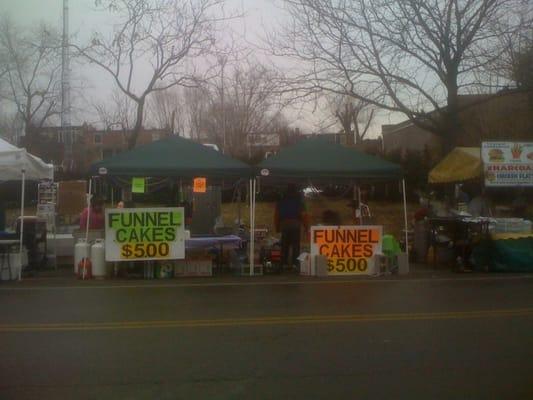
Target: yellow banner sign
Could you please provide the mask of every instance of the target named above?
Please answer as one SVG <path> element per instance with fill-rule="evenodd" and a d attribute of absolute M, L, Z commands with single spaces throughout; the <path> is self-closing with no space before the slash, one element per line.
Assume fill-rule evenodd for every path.
<path fill-rule="evenodd" d="M 382 226 L 313 226 L 311 229 L 311 256 L 322 255 L 326 257 L 328 261 L 328 274 L 333 275 L 347 275 L 372 274 L 374 270 L 374 254 L 381 253 L 382 247 Z"/>
<path fill-rule="evenodd" d="M 144 208 L 132 209 L 122 208 L 120 209 L 106 209 L 105 219 L 106 223 L 105 233 L 106 237 L 105 253 L 107 261 L 175 259 L 183 259 L 185 255 L 184 245 L 185 241 L 184 228 L 184 208 Z"/>

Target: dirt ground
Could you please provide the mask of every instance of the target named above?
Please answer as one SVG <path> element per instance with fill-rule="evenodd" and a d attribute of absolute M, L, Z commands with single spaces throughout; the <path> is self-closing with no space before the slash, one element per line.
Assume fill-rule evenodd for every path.
<path fill-rule="evenodd" d="M 369 205 L 374 225 L 383 225 L 383 232 L 389 234 L 400 237 L 404 225 L 403 206 L 401 202 L 370 202 Z M 330 199 L 323 197 L 312 199 L 306 199 L 306 203 L 310 219 L 311 224 L 321 223 L 322 212 L 329 209 L 338 213 L 343 224 L 353 224 L 352 209 L 348 207 L 349 199 Z M 274 221 L 273 220 L 275 203 L 271 202 L 256 203 L 256 226 L 269 228 L 269 232 L 273 232 Z M 232 225 L 237 218 L 238 214 L 238 204 L 222 204 L 222 217 L 226 225 Z M 245 225 L 249 225 L 249 208 L 246 204 L 241 204 L 241 217 Z M 408 220 L 411 221 L 414 212 L 417 206 L 416 204 L 408 204 Z"/>

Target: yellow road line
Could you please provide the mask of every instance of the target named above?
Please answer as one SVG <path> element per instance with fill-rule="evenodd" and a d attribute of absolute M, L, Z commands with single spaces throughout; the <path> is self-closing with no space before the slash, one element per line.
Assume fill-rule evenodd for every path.
<path fill-rule="evenodd" d="M 480 311 L 470 311 L 427 313 L 365 314 L 341 315 L 297 316 L 289 316 L 223 319 L 175 320 L 151 321 L 134 321 L 63 323 L 17 324 L 0 324 L 0 333 L 13 332 L 66 331 L 122 330 L 127 329 L 193 328 L 208 327 L 226 327 L 272 325 L 288 325 L 311 324 L 374 322 L 400 321 L 440 320 L 463 319 L 496 318 L 509 317 L 533 317 L 533 307 L 523 309 L 511 309 Z"/>

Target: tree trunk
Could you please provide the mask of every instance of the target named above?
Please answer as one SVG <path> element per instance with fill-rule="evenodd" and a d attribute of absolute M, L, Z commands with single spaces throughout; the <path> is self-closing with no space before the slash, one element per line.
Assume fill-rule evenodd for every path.
<path fill-rule="evenodd" d="M 458 89 L 457 82 L 457 74 L 452 72 L 448 76 L 447 88 L 448 92 L 447 97 L 447 108 L 443 115 L 443 144 L 443 149 L 445 155 L 456 147 L 461 134 L 461 129 L 459 117 Z"/>
<path fill-rule="evenodd" d="M 175 125 L 175 120 L 176 110 L 174 109 L 171 114 L 170 129 L 171 132 L 169 133 L 172 135 L 174 135 Z M 180 135 L 179 131 L 178 133 L 178 137 Z"/>
<path fill-rule="evenodd" d="M 352 146 L 355 144 L 354 139 L 354 135 L 352 130 L 353 114 L 353 110 L 351 104 L 347 103 L 346 105 L 345 103 L 345 108 L 342 122 L 346 137 L 346 143 L 348 146 Z"/>
<path fill-rule="evenodd" d="M 24 127 L 26 139 L 28 141 L 31 139 L 34 132 L 31 114 L 31 98 L 29 95 L 26 101 L 26 107 L 22 116 L 24 123 Z"/>
<path fill-rule="evenodd" d="M 137 101 L 137 106 L 136 121 L 130 137 L 128 141 L 128 149 L 134 148 L 137 142 L 138 137 L 142 129 L 143 119 L 143 115 L 145 102 L 145 98 L 143 97 Z"/>
<path fill-rule="evenodd" d="M 362 141 L 362 139 L 359 126 L 358 126 L 356 118 L 355 120 L 354 118 L 355 135 L 355 139 L 354 144 L 357 146 L 361 145 Z M 353 134 L 352 137 L 354 136 Z"/>

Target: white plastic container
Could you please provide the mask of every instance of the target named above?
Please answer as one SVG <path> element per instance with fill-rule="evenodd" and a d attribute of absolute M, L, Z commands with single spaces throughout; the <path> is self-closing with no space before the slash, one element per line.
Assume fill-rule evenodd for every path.
<path fill-rule="evenodd" d="M 27 250 L 24 246 L 23 249 L 22 254 L 17 250 L 6 255 L 0 256 L 5 258 L 0 261 L 0 263 L 4 262 L 4 268 L 0 272 L 0 281 L 14 280 L 18 280 L 21 268 L 28 267 L 28 259 Z M 8 258 L 9 256 L 10 269 L 7 268 Z"/>
<path fill-rule="evenodd" d="M 90 253 L 90 244 L 84 239 L 78 239 L 78 242 L 75 244 L 74 249 L 74 272 L 77 276 L 78 272 L 78 265 L 83 258 L 88 257 L 89 257 Z"/>
<path fill-rule="evenodd" d="M 92 264 L 92 275 L 96 278 L 102 278 L 106 276 L 105 250 L 105 239 L 96 239 L 94 243 L 91 248 L 91 257 L 90 257 Z"/>

